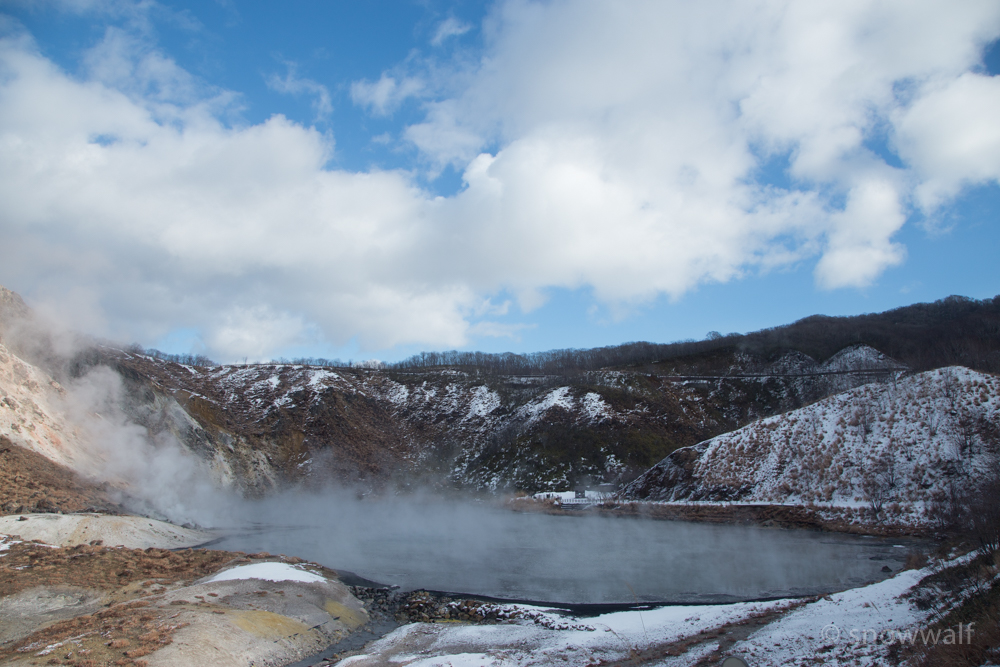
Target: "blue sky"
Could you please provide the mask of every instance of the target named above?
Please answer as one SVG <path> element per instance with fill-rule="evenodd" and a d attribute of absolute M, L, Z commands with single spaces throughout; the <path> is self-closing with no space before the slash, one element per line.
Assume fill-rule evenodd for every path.
<path fill-rule="evenodd" d="M 983 299 L 1000 293 L 995 257 L 1000 246 L 1000 48 L 1000 10 L 995 2 L 846 4 L 528 2 L 163 2 L 120 0 L 13 1 L 0 3 L 0 229 L 0 283 L 22 293 L 39 310 L 95 335 L 224 360 L 304 356 L 398 359 L 423 349 L 538 350 L 705 337 L 707 331 L 748 332 L 819 313 L 836 315 L 872 312 L 957 294 Z"/>

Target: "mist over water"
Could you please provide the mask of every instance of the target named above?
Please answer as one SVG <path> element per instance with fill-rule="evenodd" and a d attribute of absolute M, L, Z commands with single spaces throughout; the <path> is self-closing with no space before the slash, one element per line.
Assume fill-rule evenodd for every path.
<path fill-rule="evenodd" d="M 482 504 L 426 498 L 362 500 L 335 492 L 317 496 L 287 496 L 249 505 L 254 522 L 212 546 L 223 549 L 294 554 L 383 584 L 515 600 L 569 604 L 629 604 L 639 602 L 717 602 L 826 593 L 885 578 L 884 564 L 897 571 L 908 550 L 879 539 L 804 531 L 581 515 L 571 516 L 515 512 Z"/>
<path fill-rule="evenodd" d="M 897 571 L 907 551 L 871 538 L 773 529 L 595 516 L 567 516 L 516 512 L 469 499 L 444 498 L 418 493 L 359 498 L 356 490 L 332 488 L 322 492 L 290 492 L 257 501 L 243 500 L 234 488 L 223 489 L 207 461 L 195 455 L 168 432 L 154 433 L 131 422 L 120 409 L 123 388 L 119 376 L 107 368 L 97 368 L 68 382 L 63 400 L 68 418 L 79 427 L 94 477 L 113 483 L 122 502 L 141 514 L 223 528 L 229 534 L 215 548 L 295 555 L 384 584 L 505 599 L 566 604 L 628 604 L 650 602 L 718 602 L 827 593 L 884 578 L 883 564 Z"/>
<path fill-rule="evenodd" d="M 215 548 L 295 555 L 384 584 L 506 599 L 569 604 L 629 604 L 639 602 L 716 602 L 824 593 L 884 578 L 883 565 L 898 570 L 907 551 L 876 539 L 808 532 L 622 518 L 518 513 L 480 502 L 412 493 L 359 499 L 355 490 L 334 488 L 319 492 L 290 492 L 256 501 L 246 500 L 214 472 L 210 461 L 194 454 L 168 430 L 151 429 L 134 423 L 122 408 L 127 394 L 119 374 L 101 365 L 74 376 L 64 373 L 72 345 L 45 344 L 29 356 L 48 359 L 46 365 L 65 385 L 55 402 L 78 446 L 75 463 L 79 472 L 111 484 L 118 499 L 137 512 L 173 521 L 223 528 L 228 535 Z"/>

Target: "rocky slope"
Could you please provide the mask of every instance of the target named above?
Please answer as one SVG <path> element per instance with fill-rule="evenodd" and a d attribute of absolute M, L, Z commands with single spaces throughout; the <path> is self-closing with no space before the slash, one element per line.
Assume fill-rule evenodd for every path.
<path fill-rule="evenodd" d="M 350 368 L 323 368 L 289 364 L 201 367 L 172 363 L 139 353 L 105 349 L 87 363 L 112 366 L 126 380 L 127 414 L 153 432 L 168 430 L 193 451 L 209 459 L 224 478 L 241 483 L 252 493 L 293 483 L 347 480 L 380 483 L 393 479 L 482 490 L 560 490 L 582 484 L 625 483 L 674 450 L 737 427 L 761 416 L 793 408 L 839 389 L 871 380 L 872 374 L 888 378 L 899 365 L 870 348 L 853 347 L 820 364 L 802 354 L 791 353 L 769 364 L 748 357 L 719 377 L 664 377 L 646 373 L 602 371 L 576 377 L 495 375 L 448 369 L 407 372 Z"/>
<path fill-rule="evenodd" d="M 118 369 L 132 387 L 129 414 L 152 429 L 165 424 L 189 447 L 204 454 L 220 451 L 230 464 L 231 476 L 255 490 L 303 481 L 349 480 L 377 483 L 395 478 L 413 482 L 442 483 L 481 489 L 565 487 L 586 476 L 596 481 L 613 480 L 623 474 L 637 474 L 677 446 L 692 443 L 723 427 L 696 390 L 682 386 L 658 386 L 644 378 L 621 377 L 605 378 L 603 383 L 564 385 L 551 378 L 478 376 L 453 370 L 407 373 L 360 369 L 330 369 L 291 365 L 227 366 L 200 368 L 168 363 L 139 354 L 116 352 L 102 360 Z M 175 420 L 163 419 L 166 406 L 176 404 L 198 424 L 187 430 Z M 247 469 L 261 471 L 255 478 Z"/>
<path fill-rule="evenodd" d="M 0 436 L 0 514 L 21 514 L 33 512 L 71 512 L 98 511 L 106 513 L 117 513 L 122 509 L 110 499 L 106 485 L 99 485 L 82 478 L 70 468 L 58 464 L 31 450 L 13 443 L 7 439 Z"/>
<path fill-rule="evenodd" d="M 736 501 L 871 507 L 920 521 L 934 504 L 944 502 L 957 489 L 996 472 L 1000 453 L 1000 377 L 953 366 L 906 377 L 895 382 L 870 384 L 838 394 L 801 409 L 761 420 L 694 446 L 678 449 L 623 489 L 623 498 L 651 500 Z"/>
<path fill-rule="evenodd" d="M 564 490 L 583 485 L 627 483 L 672 452 L 762 418 L 797 408 L 830 394 L 874 380 L 889 380 L 902 372 L 900 364 L 871 348 L 855 344 L 820 362 L 794 350 L 765 356 L 748 352 L 674 360 L 639 370 L 601 370 L 563 375 L 508 375 L 461 368 L 395 369 L 332 368 L 290 364 L 198 366 L 175 363 L 138 351 L 74 339 L 72 355 L 58 355 L 59 344 L 38 324 L 16 294 L 0 288 L 0 434 L 53 460 L 106 480 L 115 467 L 122 478 L 135 471 L 121 464 L 122 452 L 141 452 L 134 463 L 177 448 L 211 472 L 217 485 L 239 489 L 244 495 L 259 496 L 298 484 L 352 483 L 365 487 L 420 485 L 492 492 Z M 10 335 L 27 329 L 35 332 L 29 337 Z"/>

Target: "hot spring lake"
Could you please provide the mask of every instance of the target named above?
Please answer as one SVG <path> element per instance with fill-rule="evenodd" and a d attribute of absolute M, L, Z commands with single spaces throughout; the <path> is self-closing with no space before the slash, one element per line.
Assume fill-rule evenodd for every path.
<path fill-rule="evenodd" d="M 332 502 L 326 512 L 261 509 L 252 526 L 231 532 L 210 548 L 294 555 L 386 585 L 512 600 L 571 605 L 657 603 L 710 603 L 830 593 L 886 578 L 883 566 L 899 571 L 916 542 L 810 531 L 599 516 L 575 516 L 520 513 L 474 505 L 354 503 L 345 508 Z"/>

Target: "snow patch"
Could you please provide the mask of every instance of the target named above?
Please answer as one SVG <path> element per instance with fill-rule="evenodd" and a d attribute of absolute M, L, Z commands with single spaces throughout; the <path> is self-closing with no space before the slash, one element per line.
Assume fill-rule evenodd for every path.
<path fill-rule="evenodd" d="M 395 381 L 389 381 L 389 388 L 385 393 L 386 399 L 395 405 L 400 406 L 406 404 L 409 398 L 410 392 L 408 387 Z"/>
<path fill-rule="evenodd" d="M 309 373 L 308 387 L 315 391 L 318 391 L 325 387 L 327 380 L 333 380 L 341 378 L 338 373 L 325 370 L 311 370 Z"/>
<path fill-rule="evenodd" d="M 327 578 L 291 564 L 276 562 L 265 562 L 239 566 L 220 572 L 205 581 L 204 583 L 233 580 L 257 579 L 275 582 L 286 581 L 309 583 L 324 582 Z"/>
<path fill-rule="evenodd" d="M 570 393 L 570 387 L 561 387 L 551 391 L 543 397 L 527 404 L 520 410 L 529 421 L 535 421 L 541 417 L 544 413 L 553 408 L 557 407 L 569 411 L 574 410 L 574 400 Z"/>
<path fill-rule="evenodd" d="M 364 666 L 398 663 L 426 667 L 458 667 L 500 664 L 511 667 L 596 664 L 629 660 L 635 647 L 665 644 L 712 629 L 724 624 L 738 622 L 760 613 L 789 606 L 791 600 L 723 605 L 677 606 L 638 611 L 615 612 L 579 620 L 541 607 L 522 605 L 504 605 L 504 609 L 522 616 L 515 624 L 468 626 L 417 624 L 404 626 L 367 647 L 365 654 L 351 657 L 338 664 Z"/>
<path fill-rule="evenodd" d="M 930 570 L 910 570 L 878 583 L 828 596 L 793 611 L 733 646 L 732 654 L 746 656 L 748 663 L 758 665 L 774 665 L 797 664 L 798 657 L 823 655 L 824 664 L 880 664 L 873 661 L 885 653 L 889 642 L 875 641 L 876 637 L 903 637 L 925 619 L 929 613 L 919 611 L 903 597 Z"/>
<path fill-rule="evenodd" d="M 584 397 L 582 401 L 583 409 L 590 421 L 602 421 L 611 417 L 611 408 L 603 399 L 600 395 L 594 392 L 589 392 Z"/>
<path fill-rule="evenodd" d="M 469 408 L 466 419 L 470 419 L 476 417 L 485 417 L 499 407 L 501 403 L 499 394 L 490 390 L 484 386 L 474 388 L 472 398 L 469 404 Z"/>

